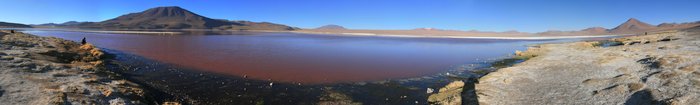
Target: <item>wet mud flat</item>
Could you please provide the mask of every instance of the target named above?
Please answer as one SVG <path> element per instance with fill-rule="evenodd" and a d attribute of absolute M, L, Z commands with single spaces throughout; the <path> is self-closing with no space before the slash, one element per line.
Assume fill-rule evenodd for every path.
<path fill-rule="evenodd" d="M 130 80 L 143 85 L 154 92 L 152 98 L 160 103 L 167 102 L 177 102 L 185 104 L 356 104 L 360 103 L 365 104 L 428 104 L 427 99 L 430 94 L 436 93 L 438 88 L 442 87 L 452 81 L 463 81 L 468 82 L 464 90 L 473 90 L 473 86 L 475 79 L 492 70 L 493 66 L 516 63 L 520 61 L 514 60 L 502 60 L 498 61 L 488 60 L 478 63 L 464 65 L 443 73 L 410 78 L 384 80 L 380 81 L 312 84 L 281 82 L 266 80 L 249 79 L 245 76 L 241 77 L 202 71 L 198 70 L 160 62 L 135 55 L 130 54 L 119 51 L 106 49 L 106 51 L 116 56 L 108 65 L 110 69 L 121 74 Z M 466 103 L 476 103 L 476 95 L 471 91 L 465 91 L 463 97 Z M 429 90 L 435 90 L 429 93 Z"/>

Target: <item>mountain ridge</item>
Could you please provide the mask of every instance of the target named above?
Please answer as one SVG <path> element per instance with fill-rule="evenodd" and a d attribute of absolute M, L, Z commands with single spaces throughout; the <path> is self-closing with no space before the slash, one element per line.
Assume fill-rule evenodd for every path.
<path fill-rule="evenodd" d="M 658 25 L 652 25 L 641 21 L 635 18 L 629 18 L 628 20 L 615 27 L 611 29 L 607 29 L 602 27 L 592 27 L 577 31 L 550 31 L 535 33 L 541 35 L 599 35 L 622 34 L 639 34 L 647 32 L 660 31 L 680 29 L 691 28 L 691 27 L 700 26 L 700 21 L 695 22 L 677 23 L 662 23 Z"/>
<path fill-rule="evenodd" d="M 223 19 L 214 19 L 197 14 L 193 12 L 177 6 L 167 6 L 163 7 L 158 7 L 152 8 L 139 12 L 125 14 L 114 18 L 99 22 L 78 22 L 74 24 L 66 25 L 68 24 L 58 24 L 60 25 L 52 24 L 55 26 L 70 27 L 83 28 L 116 30 L 129 29 L 206 29 L 229 30 L 273 30 L 282 31 L 297 30 L 298 28 L 285 25 L 266 22 L 236 21 L 231 21 Z"/>
<path fill-rule="evenodd" d="M 610 33 L 629 33 L 645 31 L 656 28 L 656 26 L 648 24 L 649 23 L 642 22 L 635 18 L 630 18 L 625 22 L 612 29 L 609 30 Z"/>
<path fill-rule="evenodd" d="M 262 30 L 287 31 L 300 30 L 300 28 L 293 27 L 281 24 L 266 22 L 256 22 L 240 20 L 234 20 L 214 19 L 203 16 L 177 6 L 167 6 L 165 7 L 159 7 L 151 8 L 141 12 L 131 13 L 107 20 L 99 22 L 84 22 L 70 21 L 59 24 L 52 23 L 36 25 L 35 26 L 67 27 L 78 28 L 118 29 L 205 29 L 228 30 Z M 663 23 L 656 25 L 652 25 L 641 21 L 635 18 L 629 18 L 628 20 L 611 29 L 600 27 L 592 27 L 575 31 L 562 31 L 554 30 L 527 34 L 544 35 L 602 35 L 625 34 L 637 34 L 647 32 L 680 29 L 700 26 L 700 21 L 679 23 Z M 318 30 L 322 31 L 337 30 L 353 30 L 337 25 L 331 24 L 311 29 L 303 29 L 305 30 Z M 406 31 L 451 31 L 453 32 L 461 30 L 445 30 L 430 28 L 407 29 Z M 500 32 L 478 31 L 460 31 L 471 33 L 512 33 L 525 34 L 522 32 Z M 395 30 L 387 30 L 390 31 L 397 31 Z"/>
<path fill-rule="evenodd" d="M 346 30 L 348 29 L 342 26 L 333 24 L 328 24 L 330 25 L 325 25 L 314 29 L 323 30 Z"/>
<path fill-rule="evenodd" d="M 0 28 L 31 28 L 31 26 L 29 25 L 22 24 L 18 23 L 2 22 L 0 22 Z"/>

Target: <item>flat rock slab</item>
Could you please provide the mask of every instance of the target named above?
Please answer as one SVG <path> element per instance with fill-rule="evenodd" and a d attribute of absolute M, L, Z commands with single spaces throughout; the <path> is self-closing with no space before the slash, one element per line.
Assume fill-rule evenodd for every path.
<path fill-rule="evenodd" d="M 483 105 L 512 105 L 516 104 L 535 105 L 587 104 L 603 104 L 607 105 L 616 104 L 630 104 L 634 105 L 647 104 L 664 104 L 699 105 L 700 91 L 700 33 L 696 31 L 674 31 L 648 35 L 615 39 L 627 41 L 625 45 L 605 47 L 596 46 L 598 42 L 584 42 L 540 45 L 537 49 L 537 56 L 512 67 L 504 68 L 480 78 L 476 88 L 479 103 Z"/>
<path fill-rule="evenodd" d="M 143 97 L 145 92 L 139 85 L 116 77 L 116 74 L 101 68 L 102 59 L 97 59 L 102 52 L 93 46 L 87 44 L 81 45 L 71 41 L 55 38 L 47 37 L 43 37 L 17 32 L 10 34 L 0 29 L 0 33 L 5 35 L 0 36 L 0 105 L 90 105 L 94 104 L 101 105 L 119 105 L 148 104 Z M 49 51 L 57 52 L 55 53 L 45 53 Z M 73 55 L 68 57 L 64 55 Z"/>

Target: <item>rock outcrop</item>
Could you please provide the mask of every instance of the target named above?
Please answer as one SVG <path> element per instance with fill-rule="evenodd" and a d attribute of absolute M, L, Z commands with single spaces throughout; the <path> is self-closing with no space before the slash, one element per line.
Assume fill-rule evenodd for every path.
<path fill-rule="evenodd" d="M 345 94 L 338 92 L 332 90 L 332 88 L 324 88 L 325 90 L 321 96 L 318 103 L 316 104 L 321 105 L 362 105 L 362 103 L 358 102 L 354 102 L 351 97 Z"/>
<path fill-rule="evenodd" d="M 428 102 L 431 104 L 446 105 L 462 105 L 462 96 L 461 96 L 465 83 L 462 81 L 455 81 L 451 83 L 442 88 L 439 89 L 438 93 L 430 95 L 428 98 Z"/>
<path fill-rule="evenodd" d="M 104 69 L 103 61 L 106 55 L 98 48 L 89 44 L 82 45 L 75 42 L 65 40 L 53 37 L 40 37 L 19 32 L 11 33 L 3 30 L 0 34 L 1 39 L 0 42 L 0 63 L 0 104 L 15 105 L 27 105 L 80 104 L 110 104 L 114 105 L 135 104 L 148 104 L 143 97 L 146 93 L 139 85 L 119 78 L 117 75 Z"/>
<path fill-rule="evenodd" d="M 501 69 L 491 73 L 479 79 L 479 83 L 475 85 L 479 103 L 483 105 L 501 105 L 524 104 L 528 105 L 559 104 L 592 104 L 597 105 L 622 104 L 635 105 L 658 104 L 687 105 L 700 105 L 700 81 L 700 26 L 689 30 L 657 32 L 646 35 L 621 38 L 603 41 L 567 43 L 557 44 L 545 44 L 518 54 L 524 56 L 535 56 L 528 60 L 515 66 Z M 645 26 L 633 26 L 637 27 L 647 27 Z"/>

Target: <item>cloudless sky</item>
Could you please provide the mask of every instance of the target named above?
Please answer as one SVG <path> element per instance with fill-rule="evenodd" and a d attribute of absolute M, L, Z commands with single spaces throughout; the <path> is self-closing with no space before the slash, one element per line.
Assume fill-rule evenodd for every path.
<path fill-rule="evenodd" d="M 550 30 L 577 30 L 594 26 L 613 28 L 630 18 L 636 18 L 644 22 L 655 24 L 666 22 L 689 22 L 700 21 L 700 0 L 1 0 L 0 21 L 22 23 L 26 24 L 59 23 L 70 21 L 101 21 L 113 18 L 128 13 L 140 12 L 150 8 L 161 6 L 179 6 L 204 16 L 217 19 L 263 21 L 277 23 L 304 28 L 313 28 L 329 24 L 335 24 L 354 29 L 411 29 L 423 27 L 430 27 L 444 29 L 465 30 L 501 31 L 517 30 L 527 32 L 538 32 Z"/>

